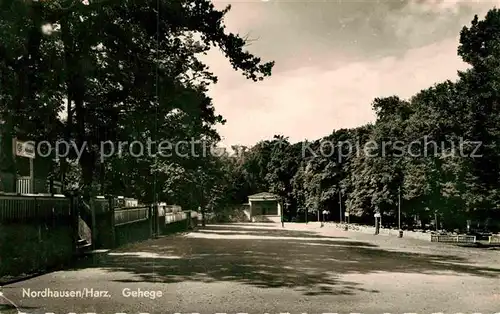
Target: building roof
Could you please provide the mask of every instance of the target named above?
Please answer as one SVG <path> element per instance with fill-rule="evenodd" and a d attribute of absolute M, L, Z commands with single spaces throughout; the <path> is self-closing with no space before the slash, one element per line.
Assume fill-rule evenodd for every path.
<path fill-rule="evenodd" d="M 262 192 L 252 195 L 248 196 L 249 200 L 279 200 L 280 198 L 279 196 L 268 192 Z"/>

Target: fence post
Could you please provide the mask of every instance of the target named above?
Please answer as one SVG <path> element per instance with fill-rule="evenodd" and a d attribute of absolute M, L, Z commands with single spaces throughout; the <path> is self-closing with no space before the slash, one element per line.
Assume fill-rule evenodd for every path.
<path fill-rule="evenodd" d="M 111 242 L 112 248 L 116 247 L 116 243 L 115 226 L 115 213 L 114 200 L 113 196 L 108 195 L 107 197 L 108 201 L 109 211 L 109 218 L 111 233 Z"/>
<path fill-rule="evenodd" d="M 159 208 L 158 203 L 154 203 L 153 206 L 153 222 L 154 238 L 159 238 Z"/>
<path fill-rule="evenodd" d="M 154 205 L 152 203 L 149 207 L 148 205 L 148 215 L 150 231 L 150 238 L 154 238 L 154 224 L 153 209 Z"/>
<path fill-rule="evenodd" d="M 73 248 L 75 257 L 78 252 L 79 229 L 79 204 L 77 195 L 73 192 L 69 191 L 66 195 L 69 199 L 70 212 L 72 228 L 72 232 Z"/>

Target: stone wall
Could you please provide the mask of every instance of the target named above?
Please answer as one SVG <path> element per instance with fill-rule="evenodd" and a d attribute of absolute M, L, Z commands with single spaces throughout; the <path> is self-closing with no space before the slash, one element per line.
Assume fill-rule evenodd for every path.
<path fill-rule="evenodd" d="M 151 220 L 147 220 L 141 221 L 122 225 L 118 226 L 115 226 L 115 247 L 121 246 L 130 243 L 146 240 L 152 238 L 152 231 Z"/>

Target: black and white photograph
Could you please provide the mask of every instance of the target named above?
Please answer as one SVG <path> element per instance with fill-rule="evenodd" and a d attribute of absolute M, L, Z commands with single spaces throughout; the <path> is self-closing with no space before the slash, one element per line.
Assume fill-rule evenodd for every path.
<path fill-rule="evenodd" d="M 0 314 L 500 314 L 500 0 L 0 0 Z"/>

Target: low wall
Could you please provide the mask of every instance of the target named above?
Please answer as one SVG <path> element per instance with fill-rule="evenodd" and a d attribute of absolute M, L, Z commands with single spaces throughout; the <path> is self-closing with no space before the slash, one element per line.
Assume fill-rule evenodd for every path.
<path fill-rule="evenodd" d="M 154 215 L 148 214 L 148 218 L 141 220 L 135 220 L 127 223 L 115 224 L 113 217 L 116 217 L 112 211 L 96 215 L 96 243 L 95 248 L 105 248 L 110 249 L 130 243 L 142 241 L 149 239 L 158 235 L 162 235 L 186 231 L 197 226 L 197 213 L 192 211 L 188 211 L 172 213 L 166 213 L 162 210 L 159 210 L 157 220 Z M 191 219 L 188 221 L 188 213 L 190 213 Z"/>
<path fill-rule="evenodd" d="M 111 249 L 126 244 L 150 239 L 154 233 L 154 217 L 151 217 L 149 206 L 144 206 L 114 209 L 110 209 L 109 204 L 109 200 L 103 200 L 96 208 L 96 215 L 95 219 L 96 225 L 94 229 L 96 233 L 94 237 L 96 241 L 93 247 L 96 249 Z"/>
<path fill-rule="evenodd" d="M 189 231 L 188 222 L 185 218 L 184 220 L 178 221 L 174 221 L 167 224 L 164 224 L 161 228 L 159 234 L 162 235 L 166 235 L 181 232 Z"/>
<path fill-rule="evenodd" d="M 95 249 L 113 248 L 116 244 L 114 240 L 115 236 L 113 233 L 113 217 L 114 213 L 110 211 L 108 212 L 96 214 L 96 229 L 95 227 L 96 234 L 95 238 L 96 240 Z M 117 229 L 115 226 L 115 234 L 117 230 L 118 230 L 122 233 L 127 231 L 126 229 Z M 115 238 L 118 239 L 118 237 Z"/>
<path fill-rule="evenodd" d="M 165 216 L 159 216 L 159 235 L 165 235 L 180 232 L 184 232 L 190 230 L 194 228 L 198 225 L 198 213 L 194 211 L 183 211 L 185 212 L 171 213 L 166 213 Z M 189 220 L 188 214 L 191 218 Z"/>
<path fill-rule="evenodd" d="M 18 223 L 0 224 L 0 285 L 2 284 L 1 280 L 9 280 L 13 277 L 20 276 L 24 274 L 39 273 L 54 268 L 69 264 L 73 259 L 74 248 L 73 237 L 73 232 L 70 220 L 47 223 L 34 222 L 28 223 Z"/>
<path fill-rule="evenodd" d="M 152 235 L 152 230 L 151 221 L 150 219 L 142 221 L 125 224 L 119 226 L 115 226 L 115 246 L 119 246 L 135 242 L 142 241 L 150 239 Z"/>

